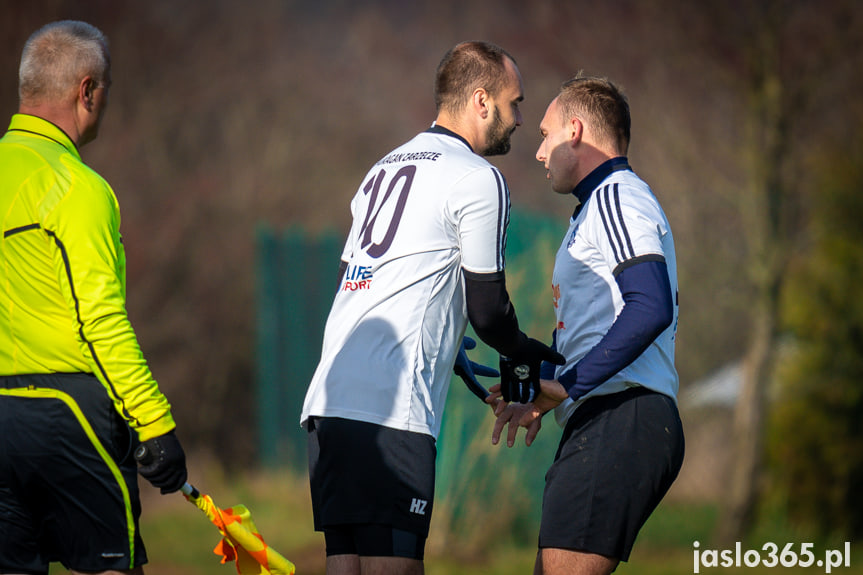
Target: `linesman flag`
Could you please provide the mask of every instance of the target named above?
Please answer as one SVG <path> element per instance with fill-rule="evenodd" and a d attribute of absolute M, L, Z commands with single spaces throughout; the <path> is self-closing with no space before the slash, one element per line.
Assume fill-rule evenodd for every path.
<path fill-rule="evenodd" d="M 215 505 L 211 497 L 201 493 L 193 486 L 187 483 L 181 489 L 187 500 L 193 503 L 206 514 L 209 519 L 219 530 L 223 537 L 213 550 L 215 554 L 220 555 L 222 564 L 232 561 L 236 562 L 237 574 L 242 575 L 295 575 L 295 565 L 266 544 L 253 522 L 249 511 L 243 504 L 224 509 Z"/>

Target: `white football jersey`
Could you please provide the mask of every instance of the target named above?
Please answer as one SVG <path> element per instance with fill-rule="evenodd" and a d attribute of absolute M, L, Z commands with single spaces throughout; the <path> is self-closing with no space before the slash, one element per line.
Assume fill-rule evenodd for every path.
<path fill-rule="evenodd" d="M 352 201 L 353 222 L 341 259 L 349 264 L 326 323 L 322 354 L 306 396 L 301 417 L 302 425 L 311 416 L 342 417 L 437 436 L 456 354 L 467 326 L 467 317 L 462 270 L 479 273 L 492 273 L 504 270 L 504 247 L 510 207 L 509 193 L 500 171 L 470 149 L 464 140 L 443 128 L 433 127 L 385 156 L 371 168 Z"/>
<path fill-rule="evenodd" d="M 608 331 L 623 307 L 623 299 L 615 278 L 619 270 L 636 262 L 661 256 L 666 261 L 674 302 L 674 317 L 671 325 L 633 362 L 608 380 L 575 401 L 568 399 L 554 410 L 556 419 L 563 427 L 574 410 L 587 398 L 619 392 L 634 386 L 643 386 L 676 399 L 678 388 L 678 377 L 674 362 L 674 343 L 678 317 L 676 257 L 671 229 L 662 209 L 648 186 L 629 169 L 613 170 L 590 195 L 570 222 L 568 231 L 557 253 L 552 281 L 553 301 L 557 318 L 556 335 L 557 350 L 567 358 L 566 365 L 556 367 L 555 378 L 568 371 L 599 342 Z"/>

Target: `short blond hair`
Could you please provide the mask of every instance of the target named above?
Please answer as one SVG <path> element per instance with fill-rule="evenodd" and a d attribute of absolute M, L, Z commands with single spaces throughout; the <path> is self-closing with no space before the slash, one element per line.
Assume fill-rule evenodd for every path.
<path fill-rule="evenodd" d="M 618 154 L 626 155 L 630 140 L 631 118 L 627 98 L 619 88 L 607 78 L 579 75 L 563 83 L 558 97 L 561 119 L 565 122 L 574 117 L 578 117 L 587 124 L 600 144 L 608 147 Z"/>
<path fill-rule="evenodd" d="M 19 70 L 19 96 L 21 103 L 30 105 L 46 101 L 60 101 L 69 97 L 82 78 L 89 75 L 98 83 L 105 83 L 110 67 L 110 58 L 107 39 L 99 29 L 85 22 L 68 20 L 47 24 L 32 34 L 24 45 Z"/>

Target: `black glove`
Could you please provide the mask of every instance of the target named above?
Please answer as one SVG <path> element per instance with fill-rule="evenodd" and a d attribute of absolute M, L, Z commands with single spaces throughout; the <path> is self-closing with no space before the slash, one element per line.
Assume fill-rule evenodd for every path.
<path fill-rule="evenodd" d="M 185 454 L 181 445 L 173 430 L 165 434 L 142 442 L 135 451 L 134 456 L 140 465 L 138 472 L 154 486 L 160 488 L 162 494 L 172 493 L 178 490 L 185 484 L 187 477 Z"/>
<path fill-rule="evenodd" d="M 565 358 L 555 350 L 532 338 L 528 338 L 510 357 L 500 356 L 501 392 L 503 400 L 507 402 L 514 401 L 520 403 L 528 403 L 534 400 L 540 393 L 540 373 L 542 362 L 546 361 L 552 364 L 561 365 L 565 364 Z"/>
<path fill-rule="evenodd" d="M 457 354 L 453 370 L 455 374 L 462 378 L 468 389 L 484 402 L 489 395 L 488 390 L 478 382 L 475 375 L 480 375 L 488 377 L 497 377 L 500 375 L 498 371 L 492 368 L 473 362 L 467 357 L 466 350 L 476 348 L 476 342 L 472 338 L 465 336 Z"/>

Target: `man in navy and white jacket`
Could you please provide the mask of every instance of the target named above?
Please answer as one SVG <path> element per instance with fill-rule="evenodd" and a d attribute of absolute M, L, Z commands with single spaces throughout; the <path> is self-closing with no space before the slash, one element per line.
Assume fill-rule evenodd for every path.
<path fill-rule="evenodd" d="M 557 319 L 553 347 L 567 359 L 563 366 L 544 365 L 539 393 L 531 404 L 505 403 L 500 386 L 493 387 L 489 403 L 497 403 L 493 443 L 497 443 L 508 422 L 507 445 L 512 446 L 519 426 L 526 427 L 528 446 L 539 431 L 542 415 L 552 409 L 564 431 L 555 459 L 546 476 L 536 573 L 610 574 L 621 561 L 627 561 L 638 531 L 669 489 L 683 464 L 684 438 L 676 403 L 678 378 L 673 359 L 678 310 L 676 262 L 671 227 L 650 188 L 631 169 L 626 156 L 630 137 L 630 114 L 626 97 L 607 79 L 579 76 L 565 83 L 549 106 L 540 126 L 542 141 L 535 157 L 545 165 L 554 192 L 575 195 L 579 202 L 556 257 L 552 282 L 553 302 Z"/>

